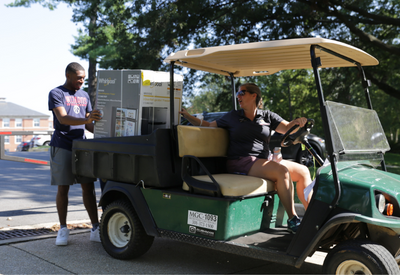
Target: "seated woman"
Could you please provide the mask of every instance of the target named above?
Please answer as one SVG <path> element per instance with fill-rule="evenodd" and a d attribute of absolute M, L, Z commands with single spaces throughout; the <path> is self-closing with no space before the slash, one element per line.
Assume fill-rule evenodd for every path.
<path fill-rule="evenodd" d="M 194 125 L 226 128 L 229 132 L 229 140 L 227 168 L 229 173 L 238 173 L 267 179 L 275 182 L 277 193 L 289 217 L 288 224 L 288 231 L 295 234 L 300 224 L 300 220 L 297 215 L 294 205 L 294 189 L 292 180 L 296 182 L 297 195 L 304 206 L 307 209 L 312 193 L 310 193 L 307 199 L 304 196 L 304 189 L 312 182 L 308 168 L 303 165 L 293 162 L 285 160 L 278 162 L 273 161 L 272 156 L 268 145 L 271 129 L 281 133 L 285 133 L 295 125 L 305 126 L 307 118 L 299 118 L 289 122 L 285 120 L 278 115 L 268 110 L 261 110 L 257 108 L 261 102 L 261 92 L 258 86 L 252 83 L 247 83 L 240 86 L 237 98 L 241 108 L 240 110 L 230 112 L 215 121 L 210 122 L 204 121 L 191 115 L 184 109 L 179 113 Z"/>

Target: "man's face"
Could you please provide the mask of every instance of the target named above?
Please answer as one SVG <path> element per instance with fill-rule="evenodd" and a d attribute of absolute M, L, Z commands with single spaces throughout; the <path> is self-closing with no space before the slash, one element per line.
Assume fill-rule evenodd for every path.
<path fill-rule="evenodd" d="M 80 89 L 84 83 L 85 76 L 85 71 L 81 70 L 82 71 L 78 71 L 75 73 L 71 72 L 66 74 L 67 80 L 67 81 L 69 88 L 76 91 Z"/>

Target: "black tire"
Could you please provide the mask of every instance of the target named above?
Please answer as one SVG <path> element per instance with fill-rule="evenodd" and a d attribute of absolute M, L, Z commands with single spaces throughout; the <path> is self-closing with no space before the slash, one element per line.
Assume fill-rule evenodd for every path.
<path fill-rule="evenodd" d="M 49 146 L 50 145 L 50 141 L 47 141 L 43 143 L 43 146 Z"/>
<path fill-rule="evenodd" d="M 302 150 L 300 149 L 297 155 L 297 157 L 296 162 L 297 162 L 306 166 L 306 167 L 310 167 L 314 166 L 314 162 L 313 157 L 309 151 L 305 149 L 306 150 Z"/>
<path fill-rule="evenodd" d="M 109 255 L 115 258 L 123 260 L 133 259 L 141 256 L 149 250 L 155 238 L 147 235 L 132 205 L 127 200 L 119 200 L 113 202 L 107 206 L 102 216 L 100 227 L 100 236 L 103 247 Z"/>
<path fill-rule="evenodd" d="M 326 274 L 400 274 L 398 266 L 394 258 L 386 248 L 381 245 L 365 240 L 351 240 L 338 245 L 328 253 L 323 265 L 323 272 Z"/>

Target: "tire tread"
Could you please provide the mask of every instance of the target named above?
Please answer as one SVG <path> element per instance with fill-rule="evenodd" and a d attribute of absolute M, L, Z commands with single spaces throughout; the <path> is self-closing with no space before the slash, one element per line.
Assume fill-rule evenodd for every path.
<path fill-rule="evenodd" d="M 100 227 L 100 237 L 104 248 L 109 255 L 113 257 L 118 259 L 125 260 L 137 258 L 146 253 L 150 249 L 155 237 L 147 235 L 137 214 L 130 202 L 124 199 L 120 199 L 109 204 L 106 208 L 102 216 Z M 131 239 L 127 245 L 127 246 L 121 249 L 113 246 L 109 239 L 107 235 L 107 223 L 112 214 L 118 212 L 118 211 L 122 212 L 129 217 L 132 228 L 132 232 Z"/>
<path fill-rule="evenodd" d="M 380 263 L 375 267 L 382 266 L 387 270 L 380 270 L 380 273 L 376 273 L 378 270 L 373 270 L 374 274 L 400 274 L 399 267 L 393 257 L 386 248 L 381 245 L 375 243 L 368 240 L 350 240 L 342 244 L 338 244 L 335 248 L 331 250 L 325 259 L 323 266 L 323 272 L 326 274 L 334 274 L 332 268 L 332 260 L 339 255 L 350 251 L 355 252 L 361 253 L 370 259 L 370 261 L 376 262 Z"/>

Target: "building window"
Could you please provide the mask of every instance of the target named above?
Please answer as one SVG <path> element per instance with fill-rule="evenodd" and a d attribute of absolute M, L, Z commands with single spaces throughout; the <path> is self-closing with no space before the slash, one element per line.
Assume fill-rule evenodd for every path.
<path fill-rule="evenodd" d="M 18 144 L 22 142 L 22 136 L 20 135 L 16 135 L 15 138 L 15 144 Z"/>
<path fill-rule="evenodd" d="M 15 127 L 18 128 L 22 128 L 22 120 L 23 119 L 17 118 L 15 120 Z"/>
<path fill-rule="evenodd" d="M 10 119 L 8 118 L 4 118 L 2 119 L 3 121 L 3 128 L 9 128 L 10 126 Z"/>
<path fill-rule="evenodd" d="M 34 118 L 33 121 L 33 127 L 40 127 L 40 119 L 38 118 Z"/>
<path fill-rule="evenodd" d="M 4 136 L 4 142 L 5 144 L 9 144 L 9 136 Z"/>

